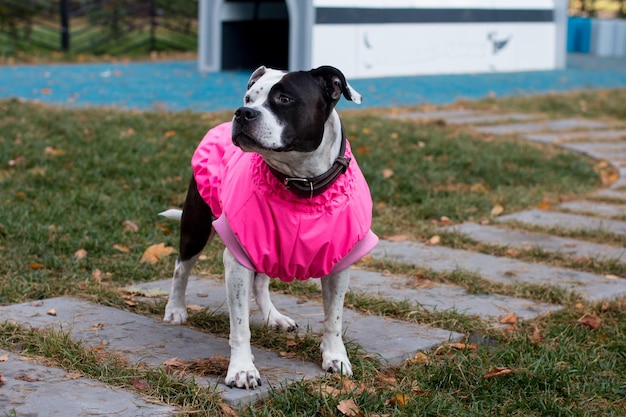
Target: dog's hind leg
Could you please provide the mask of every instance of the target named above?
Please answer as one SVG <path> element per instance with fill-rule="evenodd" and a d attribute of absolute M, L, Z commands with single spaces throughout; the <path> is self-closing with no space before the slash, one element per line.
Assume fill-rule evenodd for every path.
<path fill-rule="evenodd" d="M 212 211 L 200 195 L 197 189 L 196 181 L 192 178 L 183 208 L 180 237 L 180 255 L 176 262 L 170 294 L 165 310 L 164 321 L 179 324 L 185 322 L 188 316 L 185 301 L 185 295 L 188 279 L 192 269 L 199 257 L 202 250 L 215 233 L 212 226 L 213 216 Z"/>
<path fill-rule="evenodd" d="M 260 310 L 261 314 L 267 325 L 273 328 L 288 331 L 294 331 L 297 327 L 296 323 L 290 318 L 280 313 L 271 301 L 269 287 L 270 278 L 266 275 L 257 273 L 254 278 L 253 287 L 253 293 L 257 304 Z"/>

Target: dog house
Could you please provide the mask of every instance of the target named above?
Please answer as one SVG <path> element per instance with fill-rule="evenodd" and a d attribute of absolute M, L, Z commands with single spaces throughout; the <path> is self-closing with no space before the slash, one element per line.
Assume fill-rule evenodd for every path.
<path fill-rule="evenodd" d="M 261 65 L 292 70 L 331 65 L 339 67 L 349 78 L 431 74 L 505 71 L 546 70 L 564 67 L 566 50 L 567 0 L 200 0 L 199 67 L 200 71 L 249 70 Z"/>

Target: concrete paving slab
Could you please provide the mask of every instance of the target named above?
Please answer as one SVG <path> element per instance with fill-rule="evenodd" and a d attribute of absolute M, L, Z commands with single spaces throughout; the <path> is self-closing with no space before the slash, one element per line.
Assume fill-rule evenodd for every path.
<path fill-rule="evenodd" d="M 463 287 L 394 275 L 388 276 L 376 272 L 361 270 L 353 270 L 350 291 L 398 301 L 405 301 L 416 304 L 428 311 L 452 311 L 471 316 L 477 316 L 488 322 L 497 322 L 503 317 L 512 312 L 520 319 L 527 320 L 562 308 L 559 306 L 495 294 L 470 294 Z"/>
<path fill-rule="evenodd" d="M 626 235 L 626 222 L 593 217 L 575 214 L 563 213 L 533 209 L 529 210 L 502 216 L 497 219 L 501 222 L 516 221 L 532 225 L 547 227 L 558 227 L 571 230 L 578 230 L 604 232 L 608 232 L 620 235 Z"/>
<path fill-rule="evenodd" d="M 0 413 L 7 416 L 60 417 L 116 416 L 123 417 L 135 417 L 140 416 L 149 417 L 178 415 L 182 410 L 130 392 L 114 388 L 98 381 L 91 380 L 85 377 L 67 378 L 68 372 L 56 367 L 46 366 L 38 363 L 32 358 L 0 350 L 0 356 L 7 355 L 7 359 L 0 364 L 0 373 L 4 382 L 0 390 Z"/>
<path fill-rule="evenodd" d="M 610 189 L 602 189 L 595 192 L 590 195 L 590 197 L 601 199 L 608 199 L 622 201 L 626 201 L 626 191 L 621 191 Z"/>
<path fill-rule="evenodd" d="M 626 138 L 626 130 L 603 130 L 599 131 L 568 132 L 537 134 L 524 135 L 521 139 L 544 143 L 557 143 L 569 141 L 582 140 L 618 140 Z"/>
<path fill-rule="evenodd" d="M 448 124 L 457 125 L 477 125 L 498 123 L 503 122 L 533 120 L 542 116 L 537 115 L 518 113 L 501 114 L 485 113 L 481 113 L 479 114 L 466 116 L 452 117 L 445 119 Z"/>
<path fill-rule="evenodd" d="M 626 262 L 626 249 L 617 247 L 578 240 L 553 236 L 547 234 L 515 230 L 493 226 L 489 226 L 472 223 L 464 223 L 444 228 L 444 230 L 455 231 L 466 235 L 477 241 L 484 243 L 522 249 L 522 250 L 537 247 L 549 252 L 556 252 L 566 254 L 573 257 L 585 257 L 616 260 Z"/>
<path fill-rule="evenodd" d="M 458 109 L 460 110 L 446 110 L 436 111 L 414 112 L 400 113 L 387 116 L 394 119 L 427 120 L 439 120 L 443 119 L 446 123 L 455 125 L 468 124 L 487 124 L 508 121 L 531 120 L 542 116 L 523 113 L 510 113 L 506 114 L 498 113 L 491 113 L 469 110 Z"/>
<path fill-rule="evenodd" d="M 573 151 L 598 159 L 605 159 L 610 161 L 615 160 L 615 161 L 626 160 L 626 142 L 573 142 L 571 143 L 562 143 L 560 146 Z"/>
<path fill-rule="evenodd" d="M 530 263 L 489 255 L 437 246 L 429 246 L 415 242 L 392 242 L 381 240 L 378 245 L 371 253 L 374 258 L 383 259 L 390 259 L 400 262 L 414 265 L 439 272 L 452 272 L 460 269 L 476 273 L 485 279 L 495 282 L 506 284 L 526 283 L 540 285 L 548 285 L 575 290 L 590 301 L 594 301 L 617 298 L 626 295 L 626 279 L 614 279 L 583 272 L 568 269 Z"/>
<path fill-rule="evenodd" d="M 462 109 L 458 109 L 454 110 L 425 111 L 394 113 L 388 115 L 387 118 L 406 120 L 431 120 L 442 119 L 446 120 L 451 118 L 462 117 L 467 117 L 481 114 L 480 112 Z"/>
<path fill-rule="evenodd" d="M 103 345 L 106 349 L 121 353 L 130 361 L 156 367 L 161 365 L 166 360 L 176 357 L 183 360 L 189 360 L 207 358 L 217 354 L 229 357 L 230 351 L 228 340 L 181 326 L 169 325 L 157 320 L 117 309 L 67 297 L 60 297 L 46 300 L 42 303 L 29 303 L 0 307 L 0 312 L 5 320 L 14 321 L 23 326 L 59 329 L 69 333 L 74 340 L 80 340 L 91 346 Z M 234 405 L 247 404 L 268 395 L 272 390 L 290 382 L 323 375 L 320 365 L 293 359 L 282 358 L 276 353 L 253 347 L 254 361 L 262 376 L 262 386 L 254 390 L 232 389 L 223 384 L 223 378 L 213 377 L 195 377 L 196 381 L 201 384 L 216 386 L 225 402 Z M 46 313 L 51 309 L 56 310 L 56 317 Z"/>
<path fill-rule="evenodd" d="M 557 206 L 559 208 L 581 213 L 593 214 L 606 217 L 622 217 L 626 216 L 626 205 L 621 205 L 588 201 L 572 201 L 568 202 L 562 203 Z"/>
<path fill-rule="evenodd" d="M 357 343 L 367 352 L 378 356 L 385 362 L 395 365 L 412 356 L 418 351 L 430 349 L 450 340 L 459 340 L 463 335 L 451 331 L 375 316 L 367 315 L 345 308 L 343 317 L 345 338 Z M 281 312 L 295 320 L 301 330 L 321 334 L 323 330 L 323 306 L 320 300 L 309 300 L 278 293 L 272 293 L 272 301 Z M 187 303 L 205 307 L 214 312 L 227 313 L 227 307 L 224 301 L 226 296 L 223 281 L 191 275 L 187 289 Z M 170 283 L 168 279 L 137 285 L 140 287 L 153 290 L 157 288 L 167 291 Z M 251 303 L 251 321 L 263 325 L 266 319 L 261 316 L 254 302 Z M 358 281 L 357 277 L 351 281 Z"/>
<path fill-rule="evenodd" d="M 611 125 L 598 121 L 579 119 L 561 119 L 543 122 L 525 123 L 490 126 L 478 127 L 475 130 L 481 133 L 496 135 L 507 135 L 525 133 L 529 133 L 545 131 L 559 131 L 579 129 L 596 129 L 607 128 Z"/>

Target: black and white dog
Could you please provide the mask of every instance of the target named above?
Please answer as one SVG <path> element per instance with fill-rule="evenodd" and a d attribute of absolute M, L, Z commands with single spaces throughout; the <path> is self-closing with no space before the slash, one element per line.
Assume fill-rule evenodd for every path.
<path fill-rule="evenodd" d="M 261 384 L 260 375 L 254 364 L 250 345 L 249 304 L 252 294 L 268 325 L 292 332 L 296 327 L 295 322 L 278 311 L 269 298 L 269 277 L 290 281 L 296 279 L 321 278 L 324 310 L 324 329 L 321 346 L 323 370 L 351 375 L 352 370 L 342 338 L 342 314 L 344 298 L 349 282 L 349 266 L 372 249 L 378 238 L 370 231 L 372 204 L 369 189 L 352 155 L 335 106 L 341 97 L 360 104 L 361 97 L 346 81 L 344 75 L 336 68 L 325 66 L 309 71 L 286 72 L 260 67 L 251 75 L 242 107 L 236 111 L 232 121 L 210 129 L 191 159 L 194 172 L 182 210 L 167 210 L 163 216 L 181 219 L 180 254 L 176 264 L 171 290 L 164 317 L 166 322 L 183 323 L 187 318 L 185 293 L 189 275 L 203 248 L 217 231 L 227 246 L 223 256 L 230 322 L 231 357 L 225 383 L 232 387 L 253 388 Z"/>

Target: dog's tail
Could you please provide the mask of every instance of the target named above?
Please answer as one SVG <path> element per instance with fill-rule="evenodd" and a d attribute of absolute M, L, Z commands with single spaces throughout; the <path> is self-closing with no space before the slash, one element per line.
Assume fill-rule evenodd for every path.
<path fill-rule="evenodd" d="M 169 219 L 174 220 L 180 221 L 182 217 L 182 210 L 176 209 L 169 209 L 159 213 L 159 215 Z"/>

